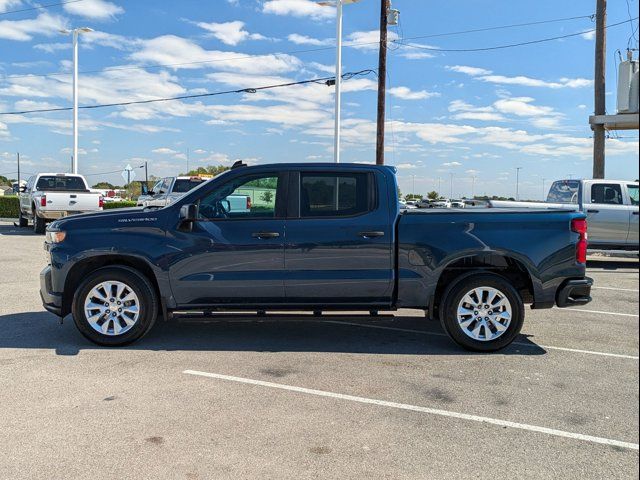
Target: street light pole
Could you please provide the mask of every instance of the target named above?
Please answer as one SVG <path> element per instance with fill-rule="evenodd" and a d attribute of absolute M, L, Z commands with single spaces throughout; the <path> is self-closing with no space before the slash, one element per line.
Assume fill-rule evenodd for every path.
<path fill-rule="evenodd" d="M 452 171 L 450 174 L 450 199 L 454 198 L 453 197 L 453 182 L 454 174 Z"/>
<path fill-rule="evenodd" d="M 518 201 L 520 200 L 519 187 L 519 178 L 520 170 L 524 169 L 522 168 L 524 167 L 516 167 L 516 172 L 517 176 L 516 181 L 516 200 Z"/>
<path fill-rule="evenodd" d="M 334 128 L 334 159 L 335 163 L 340 163 L 340 149 L 341 109 L 341 94 L 342 72 L 342 32 L 343 10 L 343 5 L 355 3 L 360 0 L 336 0 L 332 1 L 322 1 L 317 3 L 322 6 L 336 6 L 336 55 L 335 78 L 335 115 Z"/>
<path fill-rule="evenodd" d="M 93 30 L 87 27 L 84 27 L 71 30 L 60 30 L 61 33 L 66 35 L 70 34 L 72 35 L 73 55 L 73 78 L 72 82 L 73 94 L 73 150 L 72 173 L 77 174 L 78 172 L 78 38 L 81 33 L 85 33 L 93 31 Z"/>
<path fill-rule="evenodd" d="M 341 140 L 340 136 L 341 122 L 341 94 L 342 72 L 342 32 L 343 10 L 343 0 L 336 0 L 337 15 L 336 20 L 336 54 L 335 77 L 335 102 L 334 125 L 334 159 L 335 163 L 340 163 L 340 146 Z"/>

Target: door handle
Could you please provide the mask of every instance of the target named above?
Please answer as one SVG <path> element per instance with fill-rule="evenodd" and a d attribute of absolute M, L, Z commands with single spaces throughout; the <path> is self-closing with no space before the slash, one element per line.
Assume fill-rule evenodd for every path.
<path fill-rule="evenodd" d="M 271 239 L 280 237 L 280 234 L 277 232 L 256 232 L 251 234 L 253 238 L 262 239 Z"/>
<path fill-rule="evenodd" d="M 593 209 L 589 209 L 588 208 L 587 213 L 598 213 L 601 211 Z"/>
<path fill-rule="evenodd" d="M 366 239 L 369 238 L 383 237 L 384 236 L 384 232 L 380 231 L 365 231 L 357 233 L 359 236 Z"/>

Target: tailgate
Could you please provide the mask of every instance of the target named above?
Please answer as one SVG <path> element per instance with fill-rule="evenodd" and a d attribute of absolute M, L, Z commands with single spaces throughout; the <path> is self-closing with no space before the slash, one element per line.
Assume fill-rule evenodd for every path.
<path fill-rule="evenodd" d="M 45 210 L 56 211 L 72 211 L 76 212 L 85 211 L 94 211 L 99 210 L 99 203 L 100 195 L 96 193 L 70 192 L 43 192 L 46 196 L 46 205 Z"/>

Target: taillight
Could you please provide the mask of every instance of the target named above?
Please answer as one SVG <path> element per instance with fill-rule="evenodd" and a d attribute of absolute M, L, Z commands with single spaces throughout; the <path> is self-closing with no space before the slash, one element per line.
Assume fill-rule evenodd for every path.
<path fill-rule="evenodd" d="M 43 195 L 40 199 L 40 204 L 42 207 L 46 207 L 47 202 L 46 195 Z"/>
<path fill-rule="evenodd" d="M 249 210 L 251 209 L 252 205 L 251 199 L 248 195 L 247 197 L 246 202 L 246 209 Z"/>
<path fill-rule="evenodd" d="M 104 199 L 101 195 L 99 198 L 98 206 L 99 208 L 103 208 L 104 206 Z"/>
<path fill-rule="evenodd" d="M 587 260 L 588 234 L 587 232 L 588 228 L 586 219 L 573 219 L 571 223 L 571 227 L 572 231 L 579 234 L 579 239 L 576 245 L 576 262 L 584 264 Z"/>

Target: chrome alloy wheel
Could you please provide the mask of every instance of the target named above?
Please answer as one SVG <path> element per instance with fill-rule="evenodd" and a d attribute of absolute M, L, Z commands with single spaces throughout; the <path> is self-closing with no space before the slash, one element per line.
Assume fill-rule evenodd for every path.
<path fill-rule="evenodd" d="M 84 310 L 87 321 L 93 329 L 104 335 L 113 336 L 122 335 L 131 329 L 136 323 L 140 315 L 140 303 L 138 297 L 128 285 L 119 281 L 106 281 L 96 285 L 86 296 L 84 304 Z"/>
<path fill-rule="evenodd" d="M 512 306 L 505 294 L 496 288 L 490 287 L 477 287 L 465 294 L 459 303 L 457 311 L 457 321 L 462 331 L 471 338 L 478 341 L 492 341 L 503 335 L 507 330 L 512 320 Z"/>

